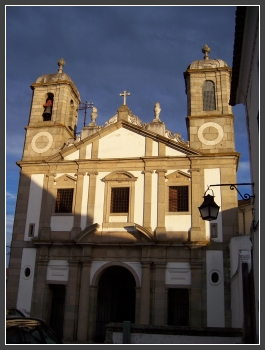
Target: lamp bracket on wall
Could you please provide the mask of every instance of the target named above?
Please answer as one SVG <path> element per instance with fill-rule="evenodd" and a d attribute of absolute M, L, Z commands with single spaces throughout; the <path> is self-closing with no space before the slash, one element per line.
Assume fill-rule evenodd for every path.
<path fill-rule="evenodd" d="M 254 183 L 238 183 L 234 184 L 217 184 L 209 185 L 204 195 L 206 194 L 206 192 L 211 188 L 209 187 L 218 186 L 230 186 L 230 190 L 232 190 L 236 189 L 236 190 L 240 196 L 243 200 L 247 200 L 251 198 L 255 198 L 255 195 L 251 195 L 247 193 L 243 195 L 240 192 L 237 187 L 238 186 L 240 186 L 245 185 L 243 186 L 249 185 L 254 186 Z"/>

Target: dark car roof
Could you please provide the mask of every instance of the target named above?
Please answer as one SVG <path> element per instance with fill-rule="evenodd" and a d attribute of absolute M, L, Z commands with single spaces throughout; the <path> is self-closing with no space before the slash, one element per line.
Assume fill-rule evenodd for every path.
<path fill-rule="evenodd" d="M 37 318 L 31 317 L 27 317 L 12 315 L 7 315 L 6 318 L 6 332 L 12 331 L 14 329 L 27 329 L 31 328 L 33 329 L 38 328 L 40 332 L 42 339 L 43 337 L 42 341 L 36 343 L 45 344 L 53 344 L 51 343 L 59 344 L 63 344 L 62 340 L 56 333 L 44 320 Z M 29 343 L 21 340 L 23 339 L 21 337 L 20 340 L 15 340 L 14 343 L 12 339 L 7 340 L 10 345 L 11 343 L 20 344 Z M 45 335 L 46 331 L 44 330 L 49 330 L 50 335 Z M 49 339 L 54 341 L 51 342 L 46 340 Z M 54 337 L 53 335 L 50 339 L 51 333 L 53 333 Z"/>
<path fill-rule="evenodd" d="M 46 326 L 46 322 L 43 320 L 37 318 L 29 317 L 22 317 L 16 316 L 10 315 L 12 316 L 6 316 L 6 328 L 7 328 L 18 325 L 27 326 L 43 325 L 44 323 Z"/>

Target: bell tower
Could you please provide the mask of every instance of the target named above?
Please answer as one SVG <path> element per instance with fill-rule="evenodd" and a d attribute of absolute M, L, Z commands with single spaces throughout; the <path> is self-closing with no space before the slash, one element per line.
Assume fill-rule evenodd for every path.
<path fill-rule="evenodd" d="M 232 108 L 229 104 L 230 94 L 230 83 L 232 71 L 224 61 L 220 59 L 210 59 L 209 54 L 211 50 L 206 44 L 202 49 L 204 55 L 204 59 L 195 61 L 190 64 L 184 74 L 187 98 L 187 115 L 186 122 L 190 147 L 197 149 L 201 149 L 206 153 L 222 153 L 235 151 L 234 132 L 234 117 L 232 113 Z"/>
<path fill-rule="evenodd" d="M 31 86 L 33 93 L 29 121 L 26 127 L 26 133 L 22 161 L 43 159 L 57 153 L 64 144 L 71 138 L 75 138 L 75 134 L 78 120 L 78 107 L 81 100 L 77 89 L 69 76 L 62 71 L 66 61 L 61 58 L 58 62 L 58 73 L 52 74 L 46 74 L 39 77 Z"/>

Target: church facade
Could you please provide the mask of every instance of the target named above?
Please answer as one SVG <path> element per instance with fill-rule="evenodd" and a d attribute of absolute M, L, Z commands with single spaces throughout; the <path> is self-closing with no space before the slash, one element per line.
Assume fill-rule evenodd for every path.
<path fill-rule="evenodd" d="M 105 338 L 105 325 L 111 322 L 129 321 L 144 325 L 170 325 L 202 328 L 213 327 L 231 327 L 231 291 L 229 242 L 238 232 L 237 192 L 225 187 L 214 187 L 215 202 L 220 206 L 218 218 L 210 222 L 202 220 L 198 209 L 210 184 L 235 183 L 239 156 L 235 149 L 234 136 L 234 117 L 229 103 L 231 70 L 223 60 L 209 58 L 210 49 L 206 44 L 203 49 L 204 58 L 191 63 L 184 73 L 187 98 L 187 119 L 188 141 L 184 141 L 179 134 L 172 134 L 160 118 L 160 104 L 154 101 L 154 119 L 144 124 L 129 108 L 125 99 L 129 92 L 123 91 L 124 102 L 103 126 L 97 126 L 97 107 L 92 107 L 91 122 L 84 126 L 79 136 L 75 136 L 80 95 L 72 80 L 63 70 L 65 62 L 60 58 L 58 73 L 42 75 L 31 86 L 33 93 L 29 122 L 27 126 L 22 160 L 16 163 L 21 168 L 11 247 L 6 297 L 7 306 L 15 306 L 28 315 L 44 319 L 66 340 L 103 342 Z"/>

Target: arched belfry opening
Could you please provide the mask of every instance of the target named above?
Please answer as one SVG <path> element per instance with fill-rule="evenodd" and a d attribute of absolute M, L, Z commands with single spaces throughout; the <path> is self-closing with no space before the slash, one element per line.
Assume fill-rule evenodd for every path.
<path fill-rule="evenodd" d="M 45 104 L 43 105 L 44 109 L 43 115 L 43 121 L 49 121 L 51 120 L 53 104 L 54 95 L 52 93 L 48 93 L 47 96 Z"/>
<path fill-rule="evenodd" d="M 129 270 L 121 266 L 111 266 L 104 270 L 99 280 L 98 285 L 97 308 L 96 329 L 95 342 L 104 342 L 106 333 L 104 326 L 110 322 L 119 322 L 128 321 L 135 322 L 135 298 L 136 294 L 135 291 L 136 283 L 133 275 Z"/>

